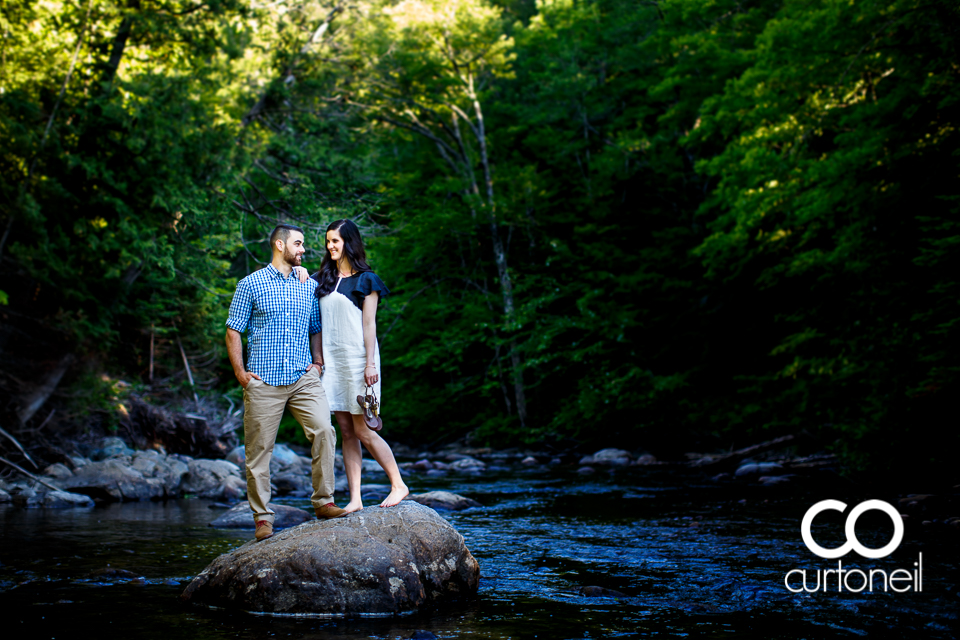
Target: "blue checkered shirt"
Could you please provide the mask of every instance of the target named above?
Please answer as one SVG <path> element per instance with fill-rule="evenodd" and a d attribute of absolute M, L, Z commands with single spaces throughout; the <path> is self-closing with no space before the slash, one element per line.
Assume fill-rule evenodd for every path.
<path fill-rule="evenodd" d="M 309 335 L 321 332 L 319 305 L 314 293 L 317 283 L 312 278 L 303 283 L 293 274 L 286 278 L 271 264 L 240 280 L 230 306 L 226 326 L 244 334 L 249 328 L 247 370 L 260 376 L 265 383 L 272 386 L 288 385 L 298 381 L 312 361 L 309 343 Z"/>

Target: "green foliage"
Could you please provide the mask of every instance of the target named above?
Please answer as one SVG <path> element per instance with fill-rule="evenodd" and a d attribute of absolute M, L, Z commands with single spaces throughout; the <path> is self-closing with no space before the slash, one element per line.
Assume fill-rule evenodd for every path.
<path fill-rule="evenodd" d="M 122 417 L 126 410 L 125 404 L 128 398 L 143 391 L 140 383 L 131 384 L 119 378 L 114 378 L 101 372 L 85 370 L 73 380 L 66 391 L 67 402 L 66 409 L 75 421 L 86 426 L 96 425 L 101 431 L 115 432 L 118 428 Z"/>
<path fill-rule="evenodd" d="M 143 353 L 145 331 L 181 336 L 189 352 L 218 349 L 233 284 L 265 260 L 264 234 L 280 219 L 306 227 L 309 266 L 320 264 L 323 228 L 336 217 L 357 218 L 367 236 L 370 261 L 394 293 L 379 309 L 387 419 L 393 435 L 430 443 L 465 435 L 480 443 L 644 447 L 663 455 L 806 430 L 862 469 L 930 468 L 959 442 L 937 419 L 958 387 L 958 249 L 959 10 L 944 0 L 838 1 L 555 0 L 486 2 L 482 0 L 364 0 L 345 7 L 318 1 L 252 8 L 245 3 L 134 5 L 95 0 L 88 5 L 18 3 L 0 10 L 4 33 L 0 101 L 0 225 L 9 304 L 70 332 L 86 349 L 109 350 L 130 368 Z M 223 359 L 221 391 L 237 389 Z"/>

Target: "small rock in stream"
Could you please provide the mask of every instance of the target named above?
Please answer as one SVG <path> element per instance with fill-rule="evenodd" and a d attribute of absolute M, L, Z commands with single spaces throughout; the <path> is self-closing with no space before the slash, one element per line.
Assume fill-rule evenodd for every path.
<path fill-rule="evenodd" d="M 486 468 L 486 464 L 483 462 L 474 458 L 464 456 L 450 464 L 449 468 L 452 470 L 462 472 L 478 472 L 482 471 Z"/>
<path fill-rule="evenodd" d="M 86 575 L 86 578 L 100 580 L 111 580 L 122 579 L 127 580 L 137 578 L 137 574 L 127 570 L 107 567 L 97 570 L 91 572 Z"/>
<path fill-rule="evenodd" d="M 241 470 L 245 469 L 245 445 L 239 445 L 228 453 L 225 458 L 226 460 L 235 464 Z"/>
<path fill-rule="evenodd" d="M 55 463 L 45 468 L 43 472 L 45 476 L 56 479 L 65 479 L 73 476 L 73 472 L 65 465 L 61 463 Z"/>
<path fill-rule="evenodd" d="M 13 501 L 16 506 L 23 508 L 54 508 L 91 507 L 95 506 L 94 500 L 85 495 L 63 491 L 44 491 L 24 490 L 14 494 Z"/>
<path fill-rule="evenodd" d="M 276 443 L 271 456 L 270 465 L 270 470 L 271 476 L 273 476 L 286 471 L 296 473 L 301 473 L 305 471 L 302 467 L 300 456 L 287 445 L 282 443 Z"/>
<path fill-rule="evenodd" d="M 475 500 L 447 491 L 433 491 L 425 493 L 409 495 L 405 500 L 410 500 L 434 509 L 440 509 L 456 511 L 474 507 L 482 507 L 483 505 Z"/>
<path fill-rule="evenodd" d="M 774 475 L 783 470 L 783 467 L 777 463 L 764 462 L 762 463 L 749 462 L 740 466 L 735 472 L 735 477 L 741 477 L 749 475 Z"/>
<path fill-rule="evenodd" d="M 592 455 L 583 457 L 580 461 L 580 465 L 623 466 L 631 465 L 632 457 L 628 451 L 611 448 L 598 451 Z"/>
<path fill-rule="evenodd" d="M 363 484 L 361 488 L 361 497 L 365 499 L 381 499 L 386 497 L 390 492 L 391 486 L 387 484 Z"/>
<path fill-rule="evenodd" d="M 278 496 L 282 496 L 290 494 L 303 494 L 310 495 L 312 492 L 312 481 L 310 476 L 294 472 L 284 472 L 271 477 L 272 484 L 276 487 Z"/>
<path fill-rule="evenodd" d="M 630 597 L 623 593 L 615 590 L 597 586 L 584 586 L 579 589 L 579 595 L 586 597 L 600 597 L 623 598 Z"/>
<path fill-rule="evenodd" d="M 255 529 L 253 514 L 248 502 L 244 501 L 230 508 L 230 509 L 212 522 L 208 526 L 216 528 L 235 529 Z M 301 509 L 285 505 L 269 503 L 268 507 L 275 512 L 274 529 L 280 529 L 292 527 L 315 518 L 314 514 Z"/>
<path fill-rule="evenodd" d="M 182 478 L 181 490 L 185 493 L 192 494 L 200 498 L 235 500 L 245 495 L 246 483 L 240 470 L 232 463 L 225 460 L 195 459 L 189 462 L 187 473 Z"/>
<path fill-rule="evenodd" d="M 911 494 L 906 497 L 898 500 L 898 505 L 902 508 L 912 509 L 929 506 L 930 503 L 935 496 L 928 494 Z"/>
<path fill-rule="evenodd" d="M 758 478 L 759 482 L 764 485 L 770 485 L 781 484 L 790 482 L 794 475 L 784 475 L 782 476 L 762 476 Z"/>
<path fill-rule="evenodd" d="M 104 437 L 100 443 L 100 448 L 94 451 L 92 456 L 94 460 L 104 460 L 116 457 L 130 456 L 134 454 L 134 450 L 127 445 L 120 437 Z"/>
<path fill-rule="evenodd" d="M 434 464 L 429 460 L 424 458 L 412 463 L 407 463 L 406 468 L 412 470 L 420 472 L 428 471 L 435 468 Z"/>
<path fill-rule="evenodd" d="M 80 494 L 62 491 L 50 491 L 44 495 L 41 504 L 44 508 L 61 508 L 84 507 L 91 507 L 95 506 L 95 501 L 88 496 Z"/>

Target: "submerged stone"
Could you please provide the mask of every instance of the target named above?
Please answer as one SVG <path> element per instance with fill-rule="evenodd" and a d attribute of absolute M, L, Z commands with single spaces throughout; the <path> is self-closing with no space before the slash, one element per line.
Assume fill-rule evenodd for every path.
<path fill-rule="evenodd" d="M 475 500 L 447 491 L 432 491 L 421 494 L 411 494 L 406 499 L 434 509 L 441 509 L 453 511 L 476 507 L 482 507 L 483 505 Z"/>
<path fill-rule="evenodd" d="M 43 496 L 41 506 L 48 508 L 93 507 L 95 504 L 93 500 L 86 495 L 62 491 L 50 491 Z"/>
<path fill-rule="evenodd" d="M 226 512 L 207 525 L 216 528 L 243 529 L 255 530 L 255 524 L 252 511 L 247 500 L 233 506 Z M 314 514 L 298 508 L 270 503 L 268 507 L 275 512 L 274 528 L 279 529 L 293 527 L 314 518 Z"/>
<path fill-rule="evenodd" d="M 579 589 L 579 595 L 586 597 L 597 597 L 620 598 L 625 598 L 629 596 L 619 591 L 599 586 L 584 586 Z"/>
<path fill-rule="evenodd" d="M 581 466 L 594 466 L 598 465 L 605 466 L 627 466 L 631 464 L 632 458 L 630 452 L 623 450 L 611 448 L 607 448 L 596 452 L 592 455 L 581 458 L 580 463 Z"/>
<path fill-rule="evenodd" d="M 261 542 L 252 541 L 216 559 L 190 583 L 181 596 L 183 602 L 266 613 L 357 616 L 367 614 L 397 614 L 414 611 L 433 604 L 473 596 L 478 589 L 479 567 L 460 534 L 433 510 L 411 501 L 405 501 L 395 507 L 380 509 L 365 509 L 343 518 L 321 521 L 315 520 L 281 532 Z"/>
<path fill-rule="evenodd" d="M 783 468 L 780 464 L 771 462 L 763 462 L 759 463 L 753 462 L 746 462 L 739 467 L 735 472 L 735 477 L 740 477 L 752 475 L 765 475 L 769 476 L 778 475 L 783 472 Z"/>

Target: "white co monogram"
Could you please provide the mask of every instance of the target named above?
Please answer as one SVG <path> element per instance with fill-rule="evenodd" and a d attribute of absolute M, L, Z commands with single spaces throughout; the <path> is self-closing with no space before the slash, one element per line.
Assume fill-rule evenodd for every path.
<path fill-rule="evenodd" d="M 820 546 L 812 539 L 811 526 L 815 517 L 823 511 L 832 510 L 843 513 L 848 506 L 841 501 L 828 499 L 817 503 L 810 507 L 802 519 L 801 532 L 803 541 L 813 554 L 826 559 L 837 559 L 853 551 L 865 558 L 875 559 L 886 557 L 899 547 L 904 535 L 904 524 L 901 516 L 893 506 L 881 500 L 867 500 L 852 508 L 848 514 L 845 525 L 846 542 L 836 548 L 828 549 Z M 847 591 L 855 593 L 878 590 L 902 593 L 908 591 L 922 592 L 923 564 L 922 553 L 919 553 L 912 572 L 907 569 L 897 569 L 890 571 L 880 568 L 860 569 L 845 569 L 841 560 L 837 560 L 837 569 L 813 569 L 793 569 L 784 576 L 784 586 L 792 593 L 811 593 L 832 591 L 835 583 L 837 592 Z M 856 522 L 863 513 L 872 510 L 884 511 L 894 524 L 894 534 L 889 543 L 878 549 L 866 547 L 856 537 Z"/>
<path fill-rule="evenodd" d="M 813 539 L 811 533 L 811 523 L 820 512 L 827 510 L 844 511 L 848 505 L 840 501 L 829 499 L 817 503 L 808 510 L 802 519 L 801 528 L 802 539 L 811 552 L 822 558 L 831 559 L 842 557 L 852 550 L 866 558 L 876 559 L 890 555 L 901 543 L 904 532 L 903 520 L 897 510 L 887 502 L 875 499 L 862 502 L 850 511 L 845 524 L 846 543 L 833 549 L 828 549 L 820 546 Z M 885 512 L 894 524 L 894 536 L 888 544 L 878 549 L 871 549 L 861 544 L 857 538 L 855 530 L 857 520 L 865 511 L 878 510 Z"/>

